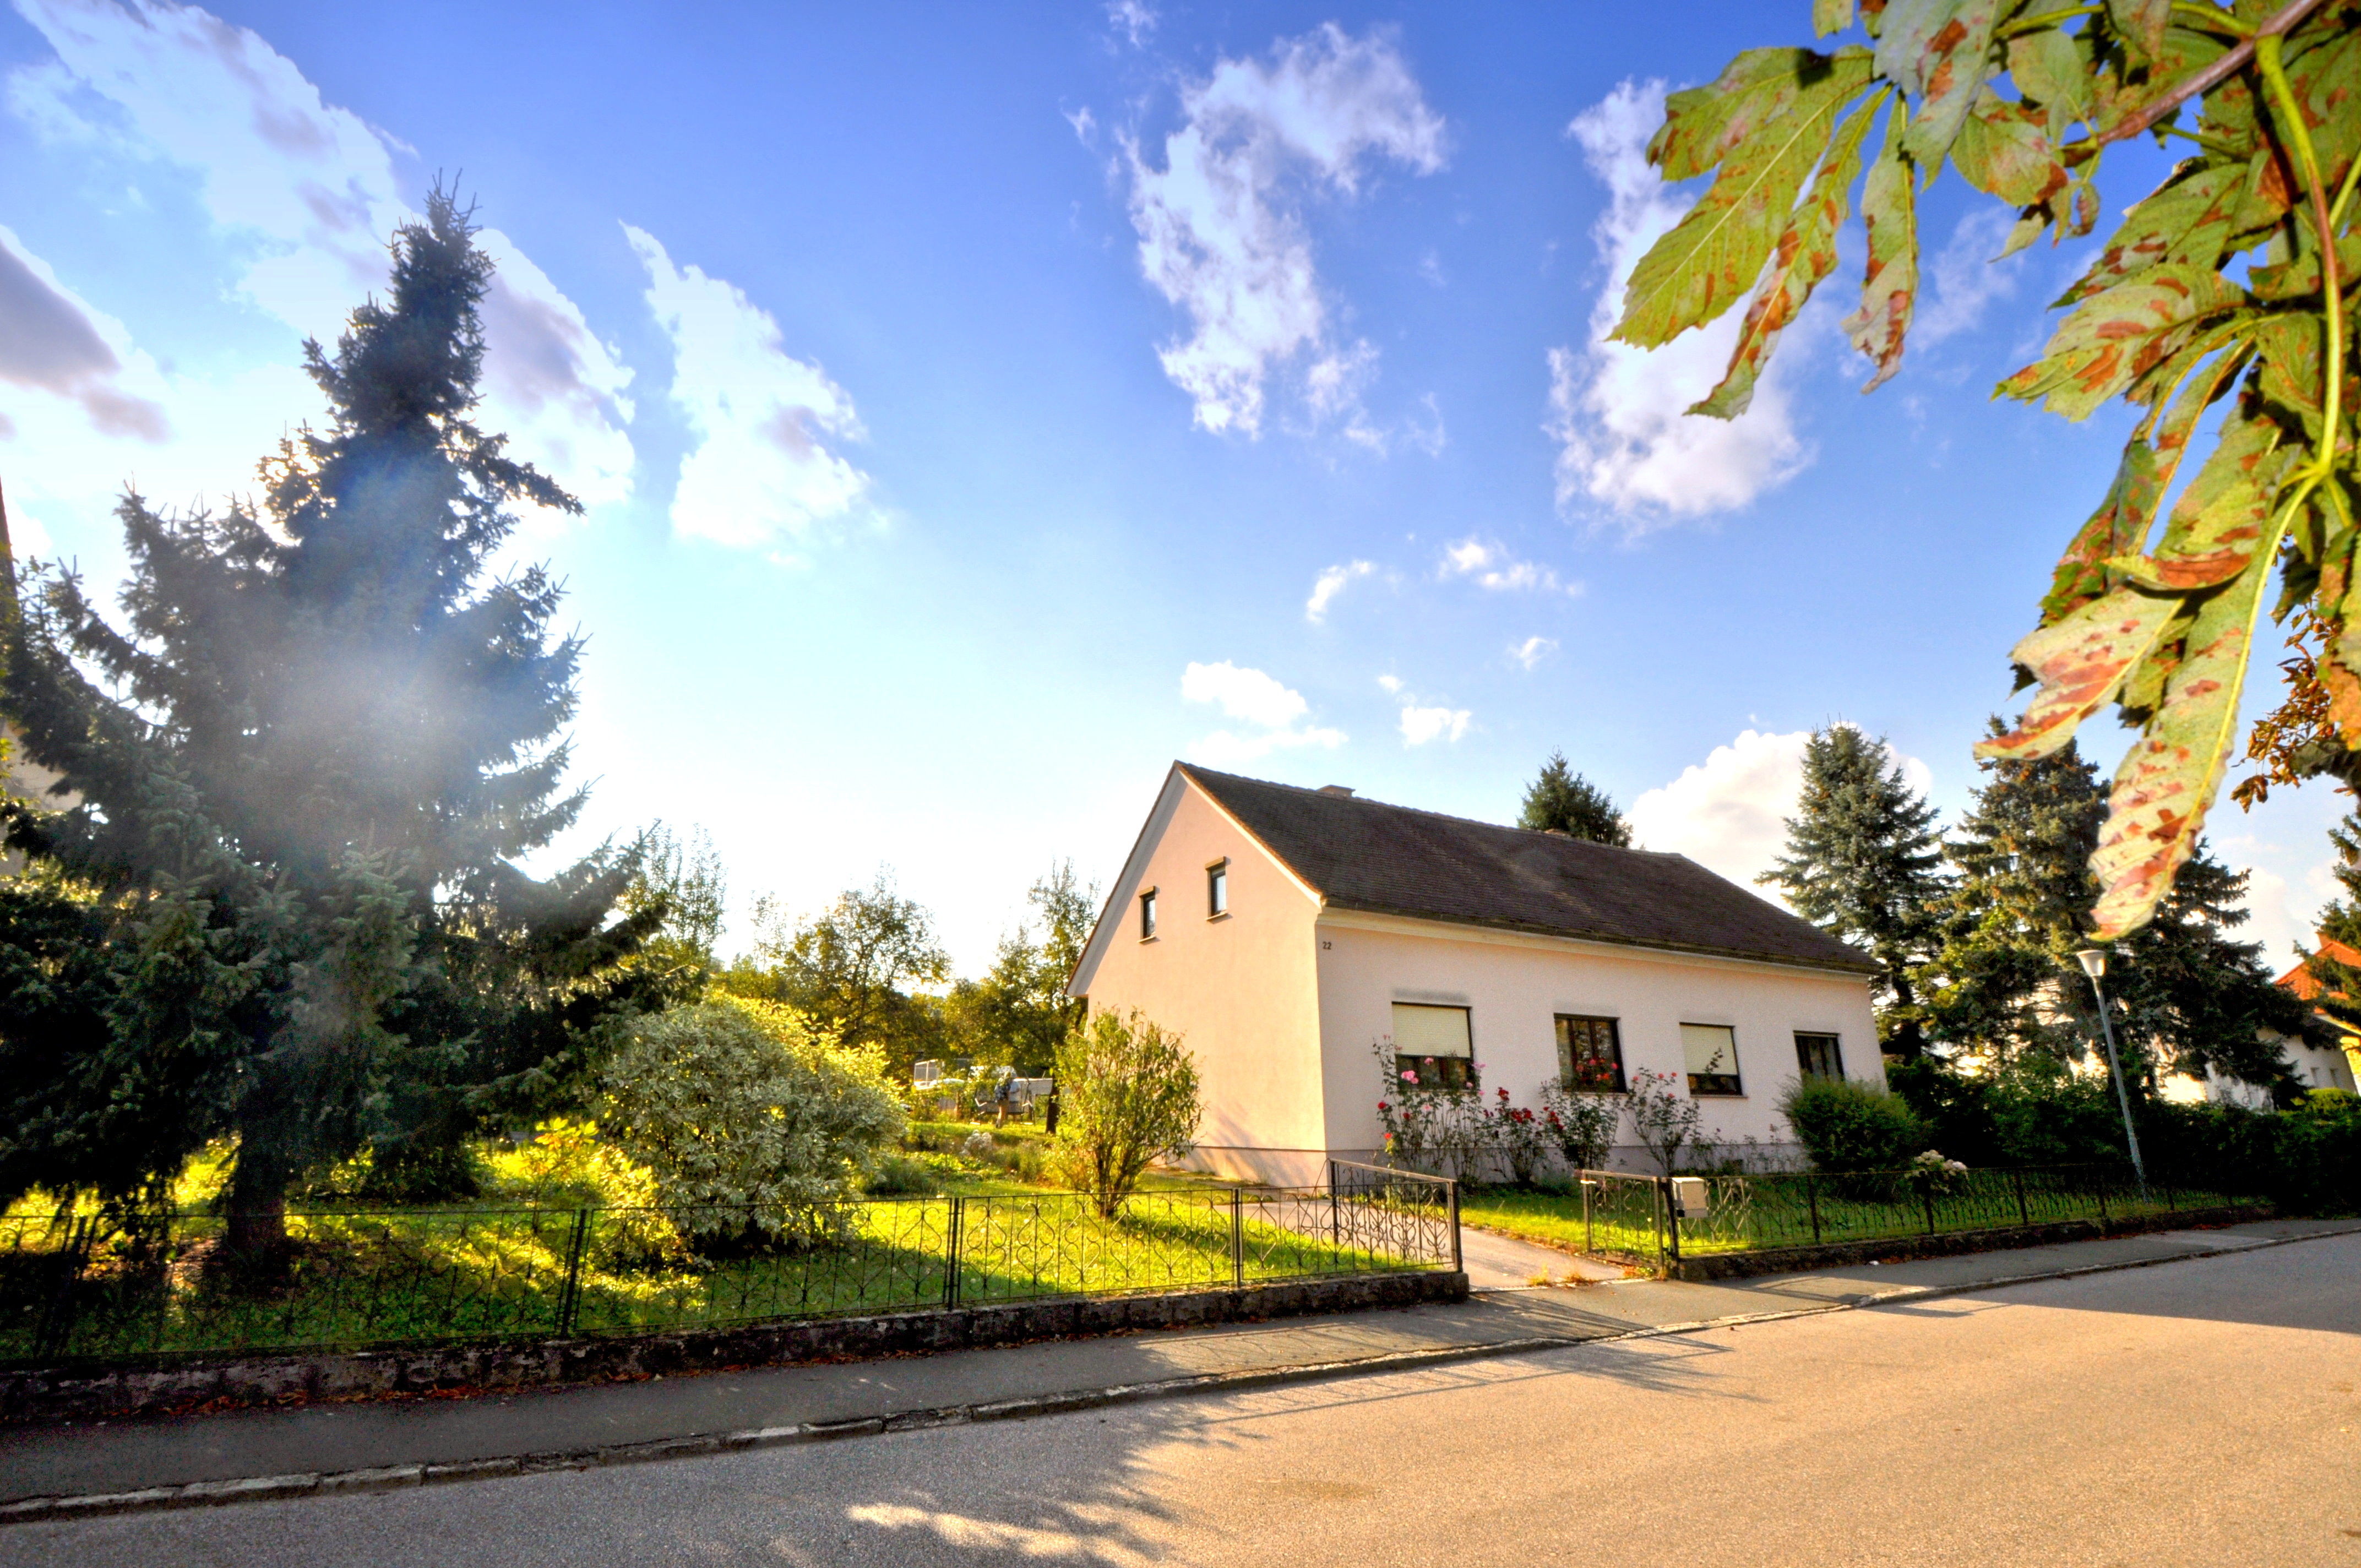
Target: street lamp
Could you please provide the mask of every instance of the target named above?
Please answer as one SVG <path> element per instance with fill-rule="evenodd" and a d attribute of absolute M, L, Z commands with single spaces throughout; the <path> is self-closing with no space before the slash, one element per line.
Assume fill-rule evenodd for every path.
<path fill-rule="evenodd" d="M 2145 1168 L 2129 1103 L 2128 1095 L 2112 1031 L 2107 1000 L 2101 983 L 2106 967 L 2107 950 L 2094 947 L 2079 950 L 2075 956 L 2090 980 L 2096 1000 L 2110 1070 L 2116 1089 L 2125 1131 L 2129 1153 L 2144 1201 L 2147 1195 Z"/>

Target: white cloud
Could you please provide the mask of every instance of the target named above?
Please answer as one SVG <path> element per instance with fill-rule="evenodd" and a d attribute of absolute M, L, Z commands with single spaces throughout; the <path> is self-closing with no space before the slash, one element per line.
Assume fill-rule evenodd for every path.
<path fill-rule="evenodd" d="M 1795 814 L 1801 788 L 1803 759 L 1810 732 L 1764 733 L 1750 729 L 1667 784 L 1641 794 L 1628 814 L 1639 847 L 1684 854 L 1727 879 L 1751 888 L 1784 850 L 1786 819 Z M 1907 783 L 1922 795 L 1931 787 L 1931 771 L 1917 758 L 1896 755 Z"/>
<path fill-rule="evenodd" d="M 129 335 L 117 322 L 96 312 L 62 284 L 47 263 L 27 250 L 15 232 L 0 225 L 0 380 L 66 400 L 82 408 L 92 428 L 101 435 L 132 437 L 155 444 L 168 439 L 169 422 L 162 406 L 124 389 L 125 359 L 131 356 Z"/>
<path fill-rule="evenodd" d="M 1513 557 L 1502 545 L 1470 538 L 1446 546 L 1438 572 L 1443 578 L 1467 577 L 1489 591 L 1537 590 L 1578 595 L 1584 591 L 1580 582 L 1563 583 L 1554 568 Z"/>
<path fill-rule="evenodd" d="M 259 36 L 195 7 L 144 0 L 21 0 L 17 7 L 57 53 L 10 75 L 9 107 L 45 137 L 75 139 L 126 161 L 161 160 L 192 171 L 218 242 L 238 259 L 241 291 L 257 307 L 303 334 L 333 343 L 351 309 L 386 282 L 385 245 L 395 226 L 414 215 L 401 198 L 393 154 L 408 149 L 348 110 L 327 104 L 301 71 Z M 628 372 L 590 331 L 578 310 L 500 230 L 484 230 L 479 242 L 502 266 L 486 306 L 485 426 L 510 433 L 511 455 L 542 467 L 588 502 L 620 499 L 630 488 Z M 171 419 L 176 428 L 218 422 L 192 406 L 218 395 L 213 383 L 176 380 Z M 272 433 L 313 401 L 276 411 Z"/>
<path fill-rule="evenodd" d="M 1195 741 L 1189 749 L 1192 759 L 1221 767 L 1256 761 L 1274 751 L 1312 746 L 1333 750 L 1347 739 L 1341 730 L 1306 724 L 1310 706 L 1301 695 L 1262 671 L 1224 662 L 1210 664 L 1191 662 L 1184 669 L 1180 691 L 1185 701 L 1218 705 L 1227 717 L 1256 728 L 1243 733 L 1222 729 Z"/>
<path fill-rule="evenodd" d="M 1988 305 L 2013 298 L 2025 253 L 1994 262 L 2016 220 L 2004 209 L 1980 207 L 1962 217 L 1944 248 L 1927 260 L 1926 276 L 1932 286 L 1914 313 L 1908 338 L 1912 346 L 1929 346 L 1978 326 Z"/>
<path fill-rule="evenodd" d="M 1373 563 L 1363 559 L 1328 567 L 1319 574 L 1305 605 L 1305 619 L 1314 624 L 1323 623 L 1329 607 L 1353 581 L 1373 575 L 1377 569 Z"/>
<path fill-rule="evenodd" d="M 1390 696 L 1400 694 L 1404 688 L 1405 684 L 1399 676 L 1389 674 L 1382 674 L 1377 677 L 1377 685 Z"/>
<path fill-rule="evenodd" d="M 1555 468 L 1559 509 L 1571 517 L 1599 502 L 1636 533 L 1675 519 L 1735 510 L 1791 477 L 1811 461 L 1812 453 L 1795 430 L 1789 379 L 1818 319 L 1816 313 L 1791 328 L 1745 414 L 1731 422 L 1687 415 L 1683 411 L 1708 392 L 1724 371 L 1744 312 L 1739 309 L 1652 352 L 1609 341 L 1631 270 L 1654 240 L 1676 223 L 1693 199 L 1664 184 L 1644 159 L 1646 142 L 1663 118 L 1664 83 L 1625 82 L 1568 126 L 1592 171 L 1609 189 L 1611 202 L 1592 232 L 1608 276 L 1591 313 L 1588 344 L 1582 349 L 1552 348 L 1547 355 L 1552 381 L 1545 431 L 1562 446 Z"/>
<path fill-rule="evenodd" d="M 1143 0 L 1109 0 L 1104 8 L 1110 23 L 1133 48 L 1141 48 L 1160 19 L 1157 10 Z"/>
<path fill-rule="evenodd" d="M 851 398 L 818 367 L 785 353 L 776 321 L 735 286 L 691 266 L 676 268 L 659 241 L 628 224 L 624 232 L 650 274 L 647 302 L 674 344 L 675 357 L 671 394 L 697 439 L 682 461 L 670 518 L 679 532 L 729 545 L 758 545 L 804 535 L 817 524 L 845 515 L 861 502 L 871 483 L 867 475 L 822 444 L 821 436 L 857 441 L 863 433 Z"/>
<path fill-rule="evenodd" d="M 1529 672 L 1533 669 L 1548 655 L 1556 652 L 1560 645 L 1556 640 L 1538 635 L 1527 638 L 1521 644 L 1511 645 L 1509 655 Z"/>
<path fill-rule="evenodd" d="M 1470 711 L 1438 706 L 1404 706 L 1400 712 L 1400 729 L 1408 746 L 1417 747 L 1440 739 L 1455 743 L 1467 731 L 1471 719 Z"/>
<path fill-rule="evenodd" d="M 1342 417 L 1347 437 L 1380 448 L 1384 440 L 1359 416 L 1359 397 L 1375 369 L 1378 350 L 1365 341 L 1339 342 L 1318 280 L 1301 209 L 1306 185 L 1348 197 L 1357 194 L 1365 164 L 1382 157 L 1430 174 L 1444 166 L 1444 129 L 1389 38 L 1378 32 L 1356 40 L 1333 22 L 1276 47 L 1269 60 L 1222 59 L 1209 78 L 1183 87 L 1184 125 L 1164 140 L 1164 168 L 1150 168 L 1135 140 L 1126 139 L 1133 215 L 1146 279 L 1191 318 L 1191 335 L 1159 351 L 1165 371 L 1193 400 L 1195 423 L 1211 432 L 1261 433 L 1267 380 L 1278 368 L 1301 363 L 1307 406 L 1315 422 Z"/>

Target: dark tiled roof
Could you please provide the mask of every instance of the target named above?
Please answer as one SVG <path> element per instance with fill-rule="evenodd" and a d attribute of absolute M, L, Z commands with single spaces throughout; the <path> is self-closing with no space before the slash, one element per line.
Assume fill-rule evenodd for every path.
<path fill-rule="evenodd" d="M 1867 955 L 1679 854 L 1631 850 L 1232 775 L 1181 763 L 1182 770 L 1333 907 L 1504 928 L 1617 943 L 1868 971 L 1874 968 Z"/>

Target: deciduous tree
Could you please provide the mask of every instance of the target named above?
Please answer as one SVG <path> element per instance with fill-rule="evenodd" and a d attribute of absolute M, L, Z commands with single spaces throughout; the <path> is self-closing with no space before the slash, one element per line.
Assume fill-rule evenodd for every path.
<path fill-rule="evenodd" d="M 2095 936 L 2113 940 L 2149 921 L 2196 845 L 2229 757 L 2253 642 L 2264 609 L 2297 618 L 2299 685 L 2257 747 L 2268 778 L 2334 769 L 2361 740 L 2361 596 L 2355 595 L 2356 496 L 2352 293 L 2361 253 L 2351 228 L 2361 130 L 2361 0 L 2296 0 L 2275 5 L 2131 0 L 2056 6 L 2010 0 L 1813 0 L 1813 26 L 1823 38 L 1862 26 L 1868 43 L 1748 50 L 1710 84 L 1672 95 L 1648 155 L 1667 181 L 1715 174 L 1711 187 L 1633 268 L 1617 337 L 1650 348 L 1723 314 L 1752 290 L 1725 378 L 1690 411 L 1729 419 L 1742 411 L 1780 336 L 1834 269 L 1857 181 L 1868 243 L 1861 306 L 1843 324 L 1883 383 L 1899 366 L 1919 286 L 1918 193 L 1948 168 L 2020 214 L 2006 248 L 2092 233 L 2103 210 L 2097 179 L 2106 148 L 2144 133 L 2182 156 L 2161 184 L 2136 204 L 2057 306 L 2068 312 L 2041 356 L 1997 389 L 2079 421 L 2118 395 L 2139 411 L 2113 485 L 2067 545 L 2032 632 L 2012 655 L 2038 690 L 2017 724 L 1983 743 L 1987 758 L 2027 762 L 2058 754 L 2083 718 L 2111 700 L 2141 733 L 2117 773 L 2093 854 Z"/>

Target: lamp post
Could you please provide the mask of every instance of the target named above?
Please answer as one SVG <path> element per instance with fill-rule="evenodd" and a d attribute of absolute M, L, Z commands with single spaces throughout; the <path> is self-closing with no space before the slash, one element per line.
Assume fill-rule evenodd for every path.
<path fill-rule="evenodd" d="M 2096 1001 L 2111 1076 L 2114 1081 L 2125 1126 L 2129 1155 L 2138 1181 L 2143 1201 L 2147 1197 L 2145 1168 L 2134 1124 L 2127 1091 L 2113 1036 L 2107 1000 L 2102 985 L 2108 955 L 2105 949 L 2093 947 L 2079 950 L 2075 956 L 2091 981 Z"/>

